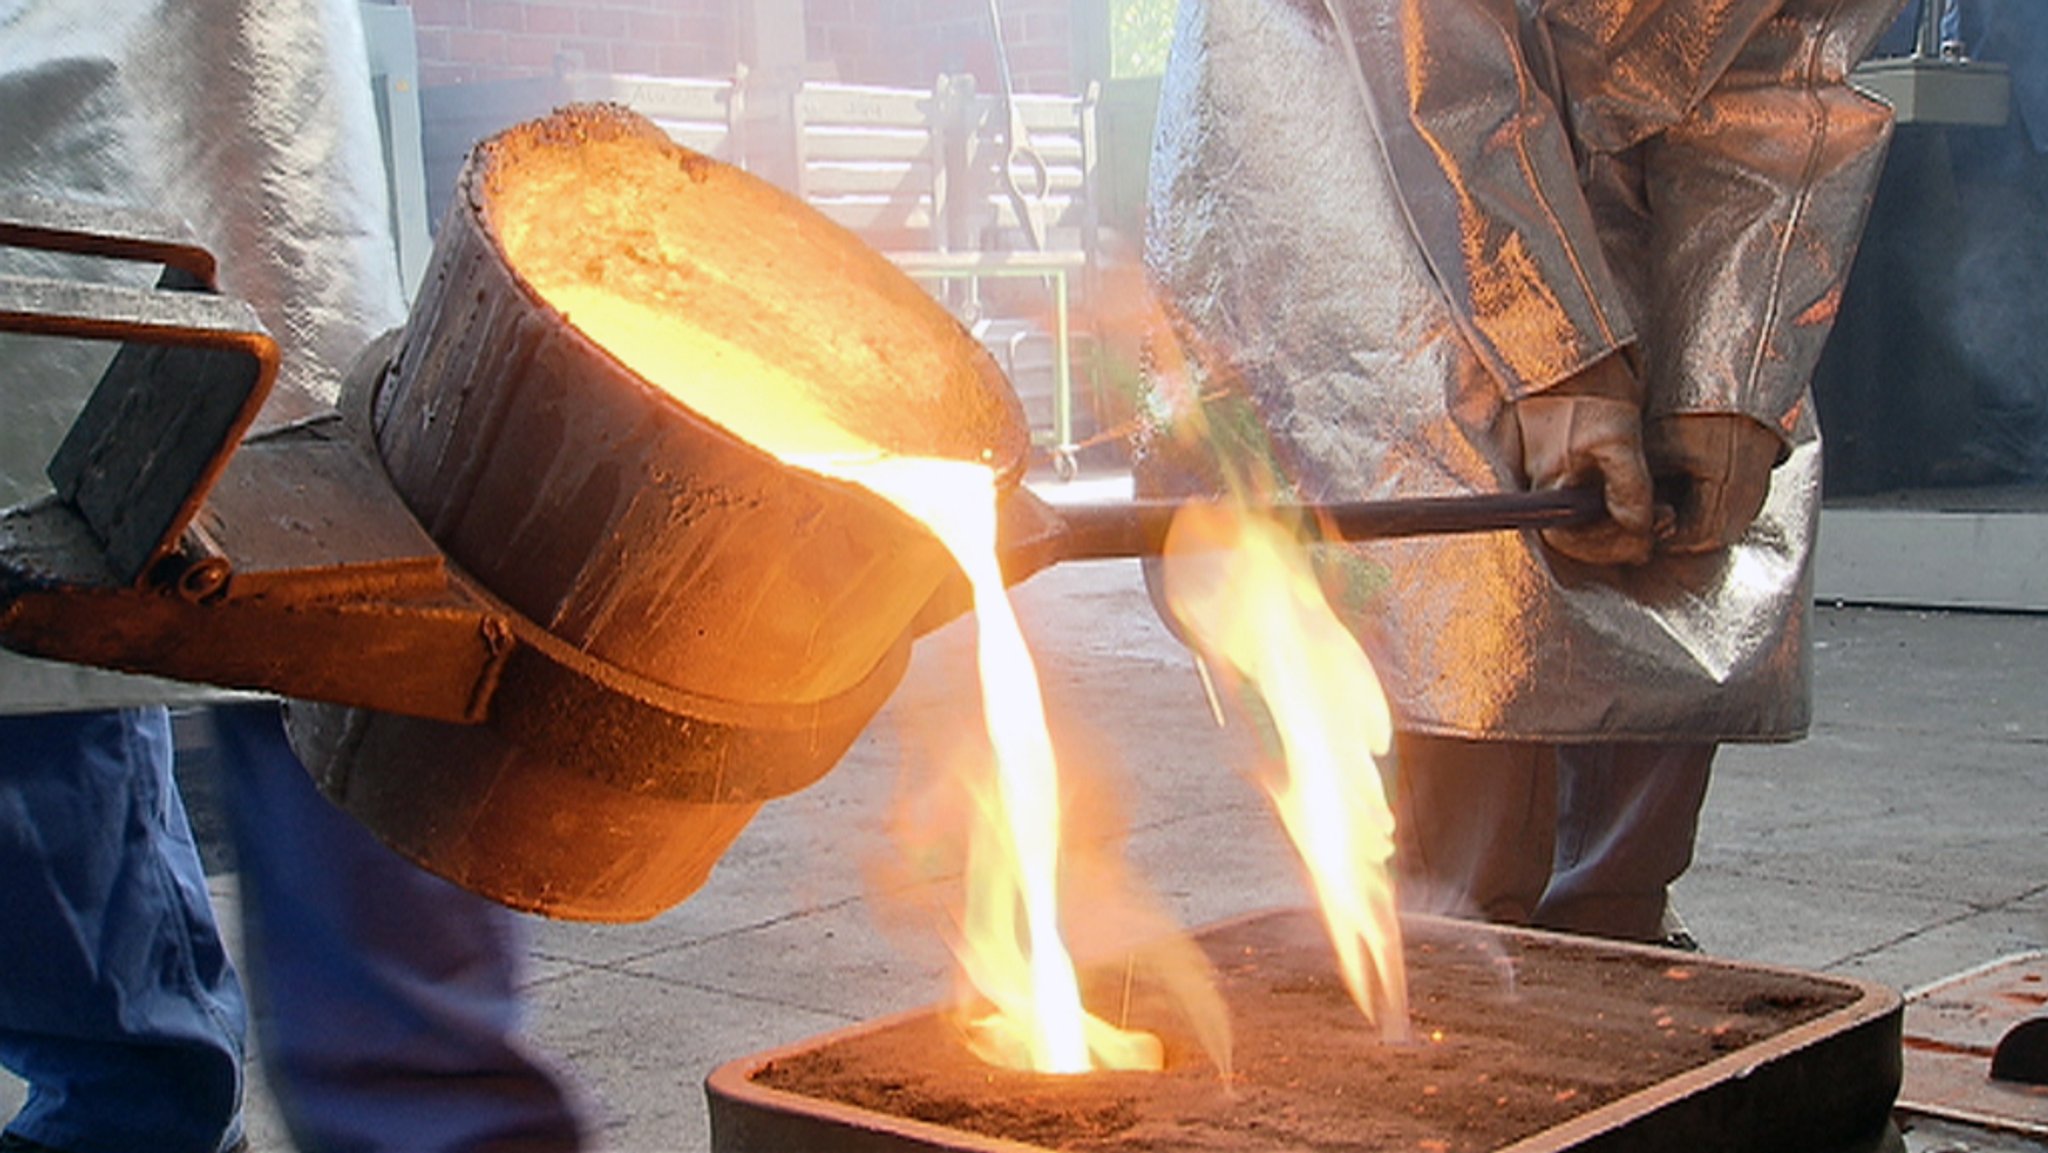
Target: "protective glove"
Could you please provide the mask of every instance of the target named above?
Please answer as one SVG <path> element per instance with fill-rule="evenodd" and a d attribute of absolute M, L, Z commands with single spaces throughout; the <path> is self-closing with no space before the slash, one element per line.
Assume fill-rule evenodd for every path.
<path fill-rule="evenodd" d="M 1641 564 L 1649 559 L 1652 549 L 1652 486 L 1642 447 L 1642 388 L 1622 353 L 1614 353 L 1551 388 L 1518 400 L 1511 408 L 1512 419 L 1504 422 L 1510 435 L 1509 460 L 1519 460 L 1528 488 L 1536 490 L 1600 481 L 1603 487 L 1608 519 L 1590 526 L 1544 529 L 1541 536 L 1550 547 L 1567 556 L 1592 564 Z"/>
<path fill-rule="evenodd" d="M 1773 429 L 1746 415 L 1730 413 L 1687 413 L 1658 418 L 1648 428 L 1646 449 L 1654 476 L 1679 478 L 1684 483 L 1672 487 L 1677 514 L 1674 530 L 1657 544 L 1662 551 L 1678 554 L 1699 554 L 1724 549 L 1739 540 L 1762 509 L 1769 490 L 1771 473 L 1785 454 L 1785 444 Z"/>

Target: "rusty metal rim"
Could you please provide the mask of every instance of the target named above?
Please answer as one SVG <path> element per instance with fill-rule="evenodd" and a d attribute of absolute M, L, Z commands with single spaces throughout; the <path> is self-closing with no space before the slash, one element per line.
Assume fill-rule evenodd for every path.
<path fill-rule="evenodd" d="M 1980 1107 L 1973 1103 L 1908 1098 L 1902 1090 L 1912 1086 L 1903 1086 L 1898 1105 L 1900 1111 L 2035 1137 L 2048 1137 L 2048 1119 L 2037 1121 Z M 2023 950 L 1993 959 L 1908 990 L 1906 996 L 1907 1005 L 1969 986 L 1974 981 L 2005 968 L 2048 961 L 2048 950 Z M 2034 1100 L 2048 1100 L 2048 1091 L 2024 1086 L 2004 1085 L 2002 1090 Z M 1988 1071 L 1992 1052 L 1970 1055 Z M 1998 1084 L 1986 1072 L 1982 1084 L 1987 1089 Z M 1924 1061 L 1937 1055 L 1921 1052 L 1920 1059 Z M 1914 1037 L 1909 1028 L 1908 1041 Z"/>
<path fill-rule="evenodd" d="M 280 351 L 247 303 L 216 294 L 209 283 L 184 272 L 184 263 L 172 264 L 157 288 L 145 289 L 26 276 L 0 276 L 0 331 L 113 342 L 125 349 L 92 393 L 49 465 L 50 478 L 108 546 L 108 554 L 123 579 L 140 588 L 152 585 L 158 564 L 173 555 L 272 390 L 280 367 Z M 246 377 L 207 378 L 200 382 L 212 391 L 245 389 L 216 426 L 204 429 L 203 453 L 196 460 L 161 443 L 161 427 L 134 428 L 136 413 L 151 411 L 141 399 L 168 397 L 175 385 L 144 374 L 118 375 L 129 347 L 185 347 L 210 356 L 247 359 L 251 368 Z M 0 232 L 0 243 L 91 240 L 92 233 Z M 132 492 L 161 489 L 139 510 Z M 123 237 L 101 237 L 118 249 Z"/>
<path fill-rule="evenodd" d="M 1741 960 L 1687 957 L 1685 961 L 1764 974 L 1826 980 L 1854 991 L 1855 1000 L 1812 1021 L 1794 1027 L 1577 1116 L 1500 1149 L 1495 1153 L 1556 1153 L 1607 1134 L 1656 1108 L 1679 1102 L 1721 1085 L 1742 1081 L 1767 1064 L 1852 1031 L 1879 1026 L 1888 1015 L 1896 1022 L 1904 1003 L 1899 993 L 1886 986 L 1851 976 L 1821 975 Z M 937 1003 L 839 1029 L 719 1065 L 703 1083 L 715 1118 L 721 1098 L 738 1107 L 873 1134 L 956 1153 L 1048 1153 L 1044 1147 L 968 1132 L 760 1085 L 753 1079 L 772 1063 L 948 1010 L 946 1003 Z M 1518 927 L 1474 925 L 1501 934 L 1586 947 L 1587 938 Z M 1199 936 L 1293 910 L 1265 908 L 1190 930 Z M 1602 940 L 1599 948 L 1667 960 L 1679 956 L 1661 947 Z M 1469 923 L 1423 914 L 1403 914 L 1403 921 L 1450 926 Z M 1896 1095 L 1896 1077 L 1889 1089 Z"/>
<path fill-rule="evenodd" d="M 217 265 L 214 257 L 181 221 L 158 214 L 147 206 L 126 204 L 114 209 L 101 205 L 51 199 L 31 193 L 11 193 L 0 197 L 0 245 L 166 265 L 186 272 L 208 285 L 215 284 Z"/>

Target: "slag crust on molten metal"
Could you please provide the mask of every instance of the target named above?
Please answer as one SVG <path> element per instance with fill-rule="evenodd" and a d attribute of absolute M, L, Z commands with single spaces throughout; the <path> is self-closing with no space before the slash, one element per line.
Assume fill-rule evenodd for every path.
<path fill-rule="evenodd" d="M 788 415 L 803 410 L 824 415 L 818 427 L 840 430 L 891 453 L 975 461 L 1012 480 L 1021 470 L 1029 435 L 1019 404 L 991 358 L 927 292 L 852 233 L 758 177 L 676 145 L 645 121 L 610 106 L 578 106 L 494 140 L 484 173 L 482 213 L 516 272 L 545 301 L 630 368 L 668 374 L 654 382 L 697 414 L 751 442 L 804 450 Z"/>

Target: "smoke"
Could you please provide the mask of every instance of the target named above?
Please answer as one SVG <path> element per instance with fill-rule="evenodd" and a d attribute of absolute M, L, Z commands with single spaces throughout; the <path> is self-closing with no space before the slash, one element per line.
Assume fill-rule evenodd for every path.
<path fill-rule="evenodd" d="M 2048 161 L 2032 150 L 2016 127 L 2009 126 L 1992 141 L 1955 150 L 1960 216 L 1953 268 L 1953 296 L 1943 320 L 1946 337 L 1969 382 L 1974 413 L 1963 448 L 1965 458 L 1988 481 L 2030 481 L 2048 478 L 2048 344 L 2040 336 L 2048 330 L 2048 298 L 2037 290 L 2048 267 Z"/>

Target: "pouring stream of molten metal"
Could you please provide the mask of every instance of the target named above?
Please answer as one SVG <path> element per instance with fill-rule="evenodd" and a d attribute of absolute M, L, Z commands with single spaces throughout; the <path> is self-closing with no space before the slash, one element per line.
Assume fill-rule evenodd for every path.
<path fill-rule="evenodd" d="M 972 1039 L 985 1060 L 1045 1072 L 1085 1072 L 1092 1068 L 1158 1069 L 1164 1057 L 1156 1037 L 1114 1027 L 1083 1009 L 1076 972 L 1059 927 L 1060 818 L 1058 772 L 1033 663 L 1005 589 L 996 554 L 997 484 L 993 469 L 971 461 L 895 456 L 849 432 L 806 398 L 807 388 L 766 359 L 673 320 L 665 314 L 596 287 L 569 283 L 540 286 L 553 304 L 637 372 L 715 423 L 794 466 L 863 486 L 927 526 L 957 560 L 973 589 L 985 726 L 996 757 L 997 846 L 978 840 L 970 856 L 961 964 L 993 1012 L 973 1024 Z"/>

